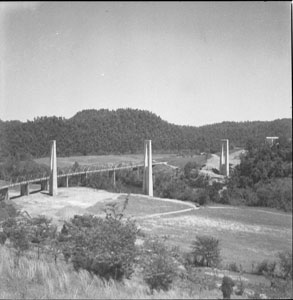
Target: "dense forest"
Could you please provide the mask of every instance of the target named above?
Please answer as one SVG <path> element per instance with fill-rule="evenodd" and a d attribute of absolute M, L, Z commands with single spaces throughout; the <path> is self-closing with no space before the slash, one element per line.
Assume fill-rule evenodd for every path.
<path fill-rule="evenodd" d="M 278 119 L 273 121 L 225 122 L 198 127 L 186 126 L 181 126 L 169 123 L 163 120 L 158 116 L 148 111 L 133 109 L 126 109 L 110 110 L 106 109 L 96 110 L 91 109 L 79 112 L 71 118 L 67 119 L 60 117 L 38 117 L 31 121 L 24 122 L 16 121 L 0 121 L 0 157 L 2 161 L 9 156 L 18 157 L 21 161 L 31 157 L 43 157 L 49 155 L 49 141 L 53 139 L 57 141 L 57 156 L 82 155 L 135 153 L 143 151 L 143 141 L 151 138 L 154 151 L 180 151 L 186 149 L 195 150 L 199 152 L 219 152 L 220 138 L 226 138 L 230 139 L 230 147 L 246 147 L 247 143 L 258 143 L 263 142 L 266 136 L 279 136 L 282 141 L 292 137 L 291 119 Z"/>
<path fill-rule="evenodd" d="M 231 176 L 228 181 L 228 187 L 221 200 L 223 203 L 234 204 L 242 204 L 251 206 L 272 207 L 287 211 L 292 211 L 292 144 L 288 141 L 271 146 L 264 144 L 256 146 L 251 145 L 245 155 L 241 157 L 241 162 L 232 171 Z"/>

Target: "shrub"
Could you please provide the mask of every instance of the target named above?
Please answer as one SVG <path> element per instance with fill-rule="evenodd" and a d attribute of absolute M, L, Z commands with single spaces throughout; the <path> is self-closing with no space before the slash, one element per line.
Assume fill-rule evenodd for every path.
<path fill-rule="evenodd" d="M 207 187 L 209 195 L 209 197 L 212 202 L 216 202 L 216 203 L 220 201 L 220 197 L 219 192 L 222 188 L 223 186 L 224 185 L 218 182 L 213 182 L 213 184 L 212 185 Z"/>
<path fill-rule="evenodd" d="M 13 205 L 11 204 L 9 204 L 4 201 L 0 201 L 0 221 L 3 221 L 11 217 L 15 217 L 17 215 L 17 211 Z"/>
<path fill-rule="evenodd" d="M 216 266 L 218 266 L 221 260 L 220 255 L 219 240 L 215 239 L 214 237 L 206 236 L 196 236 L 196 240 L 192 242 L 192 249 L 191 253 L 194 259 L 194 264 L 198 266 L 218 267 Z"/>
<path fill-rule="evenodd" d="M 235 284 L 233 280 L 229 277 L 228 276 L 224 276 L 222 280 L 221 290 L 223 294 L 223 299 L 230 299 L 233 291 L 233 287 Z"/>
<path fill-rule="evenodd" d="M 190 161 L 186 163 L 184 167 L 184 174 L 185 178 L 190 179 L 196 178 L 198 176 L 198 172 L 199 166 L 195 161 Z"/>
<path fill-rule="evenodd" d="M 66 246 L 64 254 L 68 260 L 70 256 L 75 270 L 83 269 L 100 276 L 108 280 L 111 278 L 115 280 L 122 280 L 123 277 L 129 278 L 133 270 L 133 265 L 136 252 L 135 243 L 137 231 L 138 231 L 135 223 L 129 219 L 125 221 L 121 220 L 121 215 L 117 213 L 115 214 L 108 213 L 105 219 L 88 215 L 80 216 L 76 215 L 65 225 L 68 231 L 67 236 L 71 237 L 66 242 Z"/>
<path fill-rule="evenodd" d="M 10 241 L 11 246 L 16 250 L 16 253 L 19 257 L 24 251 L 28 250 L 30 245 L 29 240 L 29 231 L 27 227 L 26 220 L 25 218 L 20 218 L 18 219 L 14 218 L 10 218 L 5 221 L 4 221 L 2 225 L 3 229 L 3 232 Z"/>
<path fill-rule="evenodd" d="M 0 244 L 3 245 L 4 245 L 7 238 L 7 237 L 5 233 L 0 231 Z"/>
<path fill-rule="evenodd" d="M 141 255 L 140 264 L 142 268 L 143 279 L 147 284 L 152 292 L 155 290 L 162 290 L 166 291 L 170 288 L 173 281 L 177 275 L 177 263 L 176 256 L 171 250 L 166 247 L 164 243 L 157 238 L 146 240 L 143 247 Z"/>
<path fill-rule="evenodd" d="M 240 272 L 240 271 L 236 263 L 234 261 L 232 264 L 231 262 L 228 266 L 228 270 L 229 270 L 233 272 Z"/>
<path fill-rule="evenodd" d="M 210 200 L 209 193 L 208 194 L 207 190 L 203 189 L 199 191 L 198 199 L 198 203 L 201 205 L 203 205 L 207 204 Z"/>
<path fill-rule="evenodd" d="M 86 184 L 88 186 L 92 188 L 99 189 L 109 190 L 113 190 L 113 179 L 109 178 L 108 174 L 106 173 L 95 173 L 97 174 L 92 174 L 89 176 L 88 177 Z"/>
<path fill-rule="evenodd" d="M 273 276 L 275 271 L 276 265 L 276 261 L 270 262 L 267 260 L 263 260 L 263 261 L 259 263 L 256 267 L 255 273 L 259 275 L 266 275 Z"/>
<path fill-rule="evenodd" d="M 195 202 L 197 201 L 197 192 L 193 189 L 189 187 L 186 187 L 185 191 L 180 195 L 179 196 L 180 198 L 179 199 L 181 200 Z"/>
<path fill-rule="evenodd" d="M 291 278 L 292 280 L 292 253 L 288 251 L 286 251 L 278 253 L 278 255 L 280 266 L 281 273 L 283 278 L 286 279 Z"/>
<path fill-rule="evenodd" d="M 220 198 L 219 202 L 223 204 L 230 204 L 230 197 L 229 193 L 227 189 L 222 189 L 221 191 Z"/>
<path fill-rule="evenodd" d="M 39 216 L 32 218 L 28 215 L 18 212 L 17 217 L 10 218 L 3 222 L 3 235 L 10 240 L 10 245 L 15 249 L 18 256 L 22 254 L 23 252 L 32 248 L 36 246 L 38 251 L 37 252 L 39 258 L 41 249 L 48 251 L 51 247 L 52 249 L 53 238 L 57 236 L 57 227 L 51 223 L 51 220 L 44 216 Z"/>

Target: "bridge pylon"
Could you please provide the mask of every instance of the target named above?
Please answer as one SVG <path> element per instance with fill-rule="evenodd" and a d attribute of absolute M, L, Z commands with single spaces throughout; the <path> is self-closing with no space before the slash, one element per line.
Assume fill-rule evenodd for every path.
<path fill-rule="evenodd" d="M 52 196 L 54 196 L 58 194 L 57 175 L 57 166 L 56 147 L 56 142 L 57 141 L 53 140 L 51 142 L 51 147 L 50 166 L 50 171 L 49 190 L 49 194 Z"/>
<path fill-rule="evenodd" d="M 151 140 L 145 140 L 144 143 L 144 167 L 143 186 L 143 193 L 149 195 L 149 196 L 153 196 L 153 187 L 152 168 L 152 149 Z"/>
<path fill-rule="evenodd" d="M 229 175 L 229 140 L 227 139 L 222 139 L 221 142 L 221 146 L 220 163 L 220 169 L 219 167 L 220 174 L 224 175 L 228 177 Z"/>

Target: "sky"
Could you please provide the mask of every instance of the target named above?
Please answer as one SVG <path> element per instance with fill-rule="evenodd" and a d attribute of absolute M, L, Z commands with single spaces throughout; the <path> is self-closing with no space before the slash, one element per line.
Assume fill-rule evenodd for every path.
<path fill-rule="evenodd" d="M 198 126 L 226 121 L 274 120 L 280 118 L 290 118 L 292 113 L 291 40 L 291 1 L 271 2 L 212 2 L 84 2 L 0 2 L 0 119 L 28 121 L 41 116 L 58 116 L 69 118 L 83 109 L 107 109 L 130 108 L 148 110 L 173 124 Z"/>

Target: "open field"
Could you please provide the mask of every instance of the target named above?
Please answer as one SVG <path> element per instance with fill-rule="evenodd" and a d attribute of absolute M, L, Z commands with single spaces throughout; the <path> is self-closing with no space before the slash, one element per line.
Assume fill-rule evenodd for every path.
<path fill-rule="evenodd" d="M 207 235 L 212 236 L 220 240 L 220 245 L 222 250 L 223 266 L 235 262 L 238 266 L 241 264 L 244 270 L 251 272 L 254 265 L 265 259 L 271 260 L 275 260 L 276 254 L 280 251 L 292 249 L 292 215 L 283 213 L 273 213 L 269 211 L 261 210 L 255 210 L 252 208 L 237 208 L 226 206 L 228 207 L 205 207 L 182 214 L 178 214 L 170 216 L 163 216 L 159 218 L 146 219 L 142 221 L 141 226 L 148 232 L 155 234 L 163 234 L 169 236 L 169 242 L 185 250 L 189 250 L 191 241 L 195 239 L 196 235 Z"/>
<path fill-rule="evenodd" d="M 17 208 L 27 211 L 31 216 L 36 216 L 42 214 L 52 218 L 54 222 L 61 225 L 64 220 L 67 220 L 77 214 L 92 214 L 105 216 L 104 208 L 109 204 L 116 202 L 121 208 L 127 195 L 123 195 L 116 193 L 112 193 L 100 190 L 82 187 L 72 187 L 70 188 L 59 188 L 57 196 L 51 197 L 47 192 L 33 193 L 28 196 L 18 197 L 11 200 Z M 195 207 L 191 204 L 180 201 L 155 198 L 151 198 L 141 195 L 130 195 L 125 215 L 128 217 L 142 217 L 155 214 L 185 210 Z"/>
<path fill-rule="evenodd" d="M 266 209 L 246 207 L 235 207 L 222 205 L 203 207 L 176 214 L 163 214 L 159 216 L 151 216 L 154 211 L 162 213 L 170 209 L 184 209 L 184 206 L 176 203 L 169 202 L 165 206 L 155 200 L 148 199 L 144 196 L 131 196 L 132 201 L 129 201 L 129 205 L 125 211 L 126 215 L 137 216 L 137 220 L 144 231 L 153 234 L 168 236 L 168 242 L 173 245 L 178 246 L 183 250 L 188 251 L 190 250 L 191 241 L 196 239 L 196 235 L 208 235 L 219 239 L 222 251 L 223 266 L 235 262 L 248 272 L 252 271 L 253 266 L 265 259 L 270 260 L 275 260 L 278 252 L 285 250 L 292 250 L 292 215 L 271 209 Z M 121 196 L 115 200 L 123 202 L 126 196 Z M 139 218 L 145 213 L 146 218 Z"/>
<path fill-rule="evenodd" d="M 131 163 L 135 164 L 142 163 L 144 158 L 143 154 L 130 154 L 128 155 L 108 155 L 86 156 L 57 157 L 57 164 L 59 168 L 67 168 L 72 166 L 77 161 L 79 165 L 88 166 L 97 166 L 102 165 L 113 164 L 117 165 L 121 163 Z M 153 160 L 157 162 L 167 162 L 168 164 L 183 168 L 185 164 L 189 161 L 196 161 L 201 165 L 205 163 L 206 159 L 204 155 L 183 156 L 179 156 L 175 154 L 153 154 Z M 49 157 L 35 159 L 36 162 L 41 164 L 50 165 L 50 161 Z"/>
<path fill-rule="evenodd" d="M 124 213 L 125 217 L 130 217 L 134 219 L 136 218 L 149 217 L 155 214 L 163 214 L 185 210 L 190 209 L 188 208 L 194 209 L 194 206 L 191 204 L 185 203 L 181 201 L 171 200 L 158 199 L 158 198 L 153 199 L 146 196 L 140 195 L 131 195 L 128 197 L 125 195 L 121 195 L 115 200 L 104 202 L 101 201 L 92 206 L 87 208 L 87 211 L 92 214 L 100 215 L 102 214 L 106 204 L 110 204 L 117 203 L 118 209 L 122 209 L 124 203 L 126 198 L 127 197 L 128 199 L 127 205 Z"/>
<path fill-rule="evenodd" d="M 140 195 L 131 195 L 125 213 L 127 217 L 137 218 L 137 222 L 141 226 L 142 230 L 151 234 L 164 235 L 169 237 L 168 243 L 179 246 L 184 251 L 190 250 L 191 241 L 195 239 L 196 235 L 207 235 L 216 237 L 220 240 L 222 252 L 223 265 L 235 262 L 246 270 L 251 271 L 253 265 L 265 259 L 274 260 L 276 255 L 280 251 L 291 249 L 292 239 L 292 215 L 272 210 L 258 209 L 246 207 L 214 206 L 193 209 L 190 203 L 173 200 L 158 199 Z M 107 203 L 118 202 L 121 208 L 127 195 L 113 193 L 87 188 L 59 188 L 58 196 L 52 197 L 45 193 L 37 193 L 11 200 L 21 209 L 25 210 L 33 216 L 40 214 L 46 215 L 59 224 L 77 214 L 88 214 L 105 215 L 103 210 Z M 181 213 L 173 213 L 177 211 L 185 211 Z"/>

